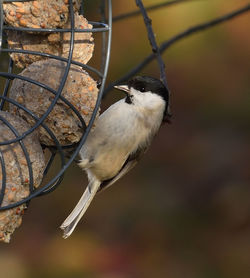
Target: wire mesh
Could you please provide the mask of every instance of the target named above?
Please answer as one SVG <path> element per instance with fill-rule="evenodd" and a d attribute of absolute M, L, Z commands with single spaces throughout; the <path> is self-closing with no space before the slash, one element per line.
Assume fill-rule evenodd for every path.
<path fill-rule="evenodd" d="M 5 82 L 3 90 L 0 96 L 0 111 L 4 109 L 5 105 L 13 105 L 30 115 L 34 119 L 35 123 L 30 129 L 21 134 L 17 130 L 9 121 L 0 115 L 0 123 L 4 124 L 13 134 L 13 139 L 7 140 L 0 142 L 0 146 L 7 146 L 16 142 L 21 148 L 27 164 L 29 176 L 29 195 L 25 198 L 14 203 L 6 205 L 2 205 L 5 194 L 7 177 L 6 170 L 6 166 L 1 149 L 0 150 L 1 177 L 0 198 L 0 210 L 4 210 L 19 206 L 24 203 L 28 203 L 32 198 L 46 194 L 56 189 L 63 179 L 64 172 L 71 164 L 75 159 L 79 151 L 83 145 L 92 127 L 99 108 L 101 103 L 108 70 L 110 55 L 112 24 L 112 0 L 103 0 L 101 10 L 100 8 L 101 18 L 100 22 L 92 21 L 88 22 L 94 27 L 91 29 L 81 29 L 75 28 L 73 5 L 72 0 L 69 1 L 69 12 L 70 28 L 55 29 L 51 28 L 37 28 L 15 27 L 7 26 L 4 22 L 3 3 L 20 2 L 27 2 L 27 0 L 20 1 L 0 0 L 0 55 L 7 53 L 17 53 L 37 55 L 66 62 L 66 66 L 57 91 L 45 84 L 24 76 L 14 73 L 14 63 L 9 56 L 8 70 L 5 72 L 0 72 L 0 77 L 4 78 Z M 86 125 L 84 120 L 79 112 L 74 105 L 67 100 L 62 94 L 63 89 L 69 73 L 71 65 L 78 65 L 91 74 L 98 75 L 99 91 L 93 112 L 88 125 Z M 30 32 L 38 33 L 39 32 L 53 33 L 70 32 L 69 52 L 67 58 L 46 53 L 21 49 L 13 49 L 5 47 L 6 31 L 13 30 L 25 33 Z M 34 180 L 31 162 L 29 156 L 27 149 L 23 141 L 30 134 L 40 127 L 44 128 L 54 142 L 54 146 L 46 147 L 49 151 L 49 158 L 45 169 L 43 173 L 43 179 L 44 181 L 54 163 L 58 164 L 55 157 L 59 157 L 60 168 L 47 183 L 43 182 L 38 188 L 34 188 Z M 45 120 L 51 112 L 59 100 L 65 103 L 71 110 L 79 120 L 84 131 L 79 142 L 68 145 L 61 145 L 52 130 L 45 124 Z M 23 105 L 8 96 L 11 83 L 16 78 L 36 85 L 52 93 L 54 98 L 47 110 L 41 117 L 37 116 Z M 102 33 L 102 45 L 101 49 L 102 61 L 100 69 L 95 68 L 73 60 L 74 36 L 76 32 L 81 32 Z M 85 6 L 82 0 L 80 13 L 83 14 Z M 66 150 L 70 150 L 70 156 L 68 151 Z"/>

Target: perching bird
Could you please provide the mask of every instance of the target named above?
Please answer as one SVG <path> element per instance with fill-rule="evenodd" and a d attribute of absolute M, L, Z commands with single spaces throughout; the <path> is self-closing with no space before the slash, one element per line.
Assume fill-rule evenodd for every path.
<path fill-rule="evenodd" d="M 150 77 L 144 76 L 137 76 L 129 81 L 127 85 L 115 86 L 115 88 L 124 91 L 127 96 L 112 105 L 97 119 L 95 129 L 89 135 L 79 154 L 81 158 L 79 165 L 87 173 L 89 184 L 75 208 L 63 223 L 60 228 L 64 231 L 63 237 L 66 238 L 70 236 L 90 204 L 97 192 L 111 185 L 127 173 L 138 161 L 148 148 L 153 138 L 159 129 L 163 121 L 167 119 L 168 99 L 169 95 L 168 91 L 164 85 L 160 80 Z"/>

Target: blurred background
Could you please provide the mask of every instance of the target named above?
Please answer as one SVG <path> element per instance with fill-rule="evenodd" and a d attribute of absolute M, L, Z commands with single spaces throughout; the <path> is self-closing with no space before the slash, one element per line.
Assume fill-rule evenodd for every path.
<path fill-rule="evenodd" d="M 29 206 L 20 228 L 14 233 L 11 244 L 0 244 L 0 277 L 9 278 L 64 278 L 68 277 L 109 278 L 201 278 L 250 278 L 250 91 L 250 12 L 205 31 L 193 35 L 176 43 L 163 54 L 169 86 L 172 92 L 172 124 L 164 124 L 150 149 L 139 164 L 128 174 L 113 186 L 96 197 L 72 236 L 66 240 L 62 239 L 59 226 L 76 204 L 87 183 L 85 175 L 75 164 L 67 171 L 63 182 L 56 191 L 46 196 L 34 199 Z M 199 0 L 188 1 L 155 11 L 149 12 L 158 44 L 192 26 L 220 16 L 246 5 L 250 1 L 238 0 Z M 118 79 L 151 52 L 142 18 L 139 16 L 114 23 L 111 58 L 108 82 Z M 115 0 L 113 4 L 114 16 L 137 9 L 134 1 Z M 86 16 L 89 21 L 98 19 L 99 1 L 85 1 Z M 103 110 L 122 96 L 112 90 L 102 103 Z M 159 77 L 157 62 L 152 62 L 140 73 Z M 101 37 L 96 34 L 96 55 L 89 64 L 95 65 L 100 61 L 98 43 Z M 144 0 L 145 7 L 157 1 Z M 1 56 L 1 71 L 5 66 L 4 56 Z"/>

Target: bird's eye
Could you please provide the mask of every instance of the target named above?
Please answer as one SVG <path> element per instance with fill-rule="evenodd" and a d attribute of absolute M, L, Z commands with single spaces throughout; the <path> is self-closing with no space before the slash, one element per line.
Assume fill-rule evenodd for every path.
<path fill-rule="evenodd" d="M 140 90 L 140 92 L 145 92 L 145 87 L 141 87 Z"/>

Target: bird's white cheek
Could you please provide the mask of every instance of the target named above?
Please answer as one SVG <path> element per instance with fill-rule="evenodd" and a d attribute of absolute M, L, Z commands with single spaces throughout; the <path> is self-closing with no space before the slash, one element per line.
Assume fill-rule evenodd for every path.
<path fill-rule="evenodd" d="M 134 101 L 139 105 L 144 108 L 152 110 L 157 109 L 164 109 L 165 107 L 165 102 L 162 98 L 162 97 L 158 95 L 151 92 L 147 92 L 143 93 L 133 90 L 135 91 L 132 91 L 134 97 Z"/>

